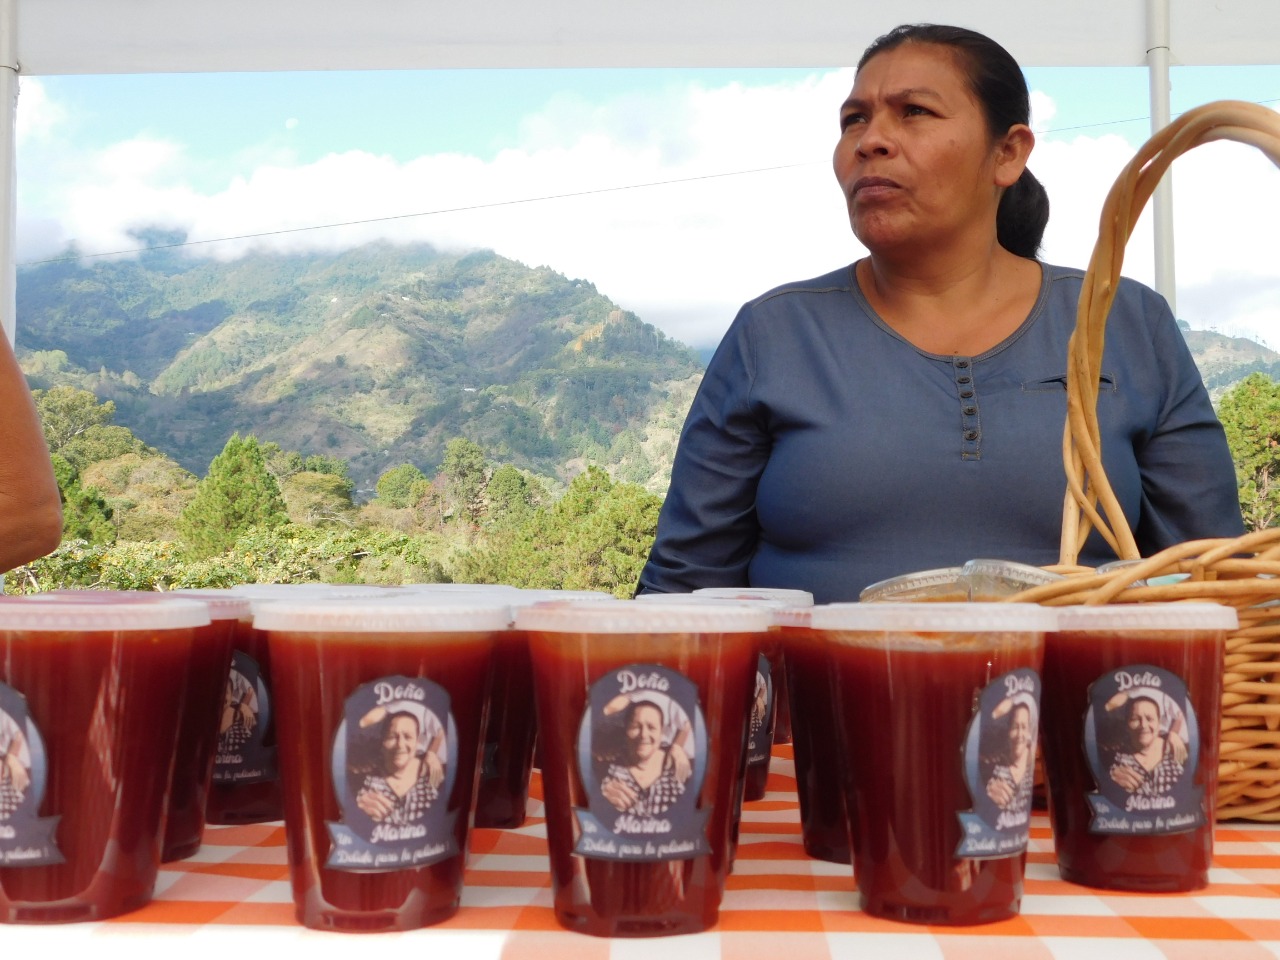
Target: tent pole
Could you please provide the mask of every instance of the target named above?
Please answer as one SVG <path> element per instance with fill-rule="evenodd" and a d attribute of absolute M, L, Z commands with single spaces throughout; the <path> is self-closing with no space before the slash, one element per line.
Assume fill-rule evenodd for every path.
<path fill-rule="evenodd" d="M 0 325 L 12 345 L 16 335 L 16 277 L 15 254 L 16 211 L 16 114 L 18 91 L 17 26 L 18 0 L 0 0 Z"/>
<path fill-rule="evenodd" d="M 1153 134 L 1168 125 L 1171 119 L 1170 96 L 1170 21 L 1168 0 L 1147 0 L 1147 51 L 1151 112 L 1151 128 Z M 1155 287 L 1168 301 L 1173 312 L 1177 316 L 1172 196 L 1172 170 L 1168 170 L 1158 185 L 1152 199 L 1155 253 Z"/>

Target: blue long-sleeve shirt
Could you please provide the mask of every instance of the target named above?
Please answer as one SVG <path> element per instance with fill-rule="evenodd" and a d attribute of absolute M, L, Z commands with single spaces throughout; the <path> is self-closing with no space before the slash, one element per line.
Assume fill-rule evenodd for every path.
<path fill-rule="evenodd" d="M 860 292 L 851 267 L 772 290 L 743 307 L 710 362 L 683 429 L 651 556 L 640 577 L 640 592 L 679 592 L 707 586 L 766 586 L 808 589 L 819 603 L 854 600 L 865 585 L 901 573 L 959 564 L 979 556 L 1048 565 L 1058 560 L 1065 479 L 1062 460 L 1067 344 L 1074 325 L 1083 272 L 1043 264 L 1041 292 L 1027 319 L 1008 339 L 978 357 L 932 355 L 912 345 L 879 318 Z M 1189 351 L 1164 298 L 1134 281 L 1122 280 L 1107 325 L 1098 408 L 1105 469 L 1144 556 L 1184 540 L 1242 534 L 1235 475 L 1226 440 Z M 1098 564 L 1115 557 L 1095 532 L 1081 555 L 1081 563 Z"/>

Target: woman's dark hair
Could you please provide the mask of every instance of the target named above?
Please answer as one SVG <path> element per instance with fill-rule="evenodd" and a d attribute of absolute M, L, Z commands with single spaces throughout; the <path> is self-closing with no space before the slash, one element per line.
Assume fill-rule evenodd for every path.
<path fill-rule="evenodd" d="M 983 108 L 991 138 L 1002 136 L 1011 126 L 1030 123 L 1030 103 L 1025 78 L 1016 60 L 998 43 L 978 32 L 959 27 L 931 24 L 908 24 L 899 26 L 874 41 L 864 52 L 857 65 L 859 71 L 873 57 L 908 43 L 930 44 L 951 48 L 967 77 L 971 91 Z M 1046 191 L 1029 170 L 1024 169 L 1018 181 L 1004 191 L 997 212 L 997 239 L 1002 246 L 1016 255 L 1034 259 L 1039 251 L 1049 216 L 1049 201 Z"/>

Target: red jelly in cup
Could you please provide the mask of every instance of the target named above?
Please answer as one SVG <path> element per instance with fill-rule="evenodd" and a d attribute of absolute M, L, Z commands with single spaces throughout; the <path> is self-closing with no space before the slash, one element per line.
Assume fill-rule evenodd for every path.
<path fill-rule="evenodd" d="M 205 602 L 212 622 L 206 627 L 197 629 L 193 643 L 182 722 L 179 729 L 162 856 L 163 863 L 191 857 L 201 845 L 225 695 L 234 644 L 251 617 L 249 600 L 211 589 L 175 591 L 168 595 Z"/>
<path fill-rule="evenodd" d="M 1046 636 L 1043 738 L 1056 851 L 1062 878 L 1087 886 L 1136 891 L 1187 891 L 1206 887 L 1212 854 L 1220 731 L 1225 635 L 1237 625 L 1236 611 L 1229 607 L 1204 603 L 1159 603 L 1060 608 L 1058 630 Z"/>
<path fill-rule="evenodd" d="M 1021 898 L 1024 854 L 1028 840 L 1044 633 L 1056 623 L 1053 612 L 1032 604 L 932 603 L 840 604 L 814 608 L 811 625 L 829 646 L 833 680 L 839 693 L 840 736 L 848 766 L 848 809 L 855 875 L 864 910 L 875 916 L 916 923 L 959 925 L 991 922 L 1017 915 Z"/>
<path fill-rule="evenodd" d="M 851 863 L 851 857 L 845 799 L 845 758 L 836 733 L 839 723 L 829 655 L 821 636 L 810 630 L 812 608 L 793 608 L 780 615 L 787 677 L 791 692 L 793 751 L 804 850 L 810 857 L 838 863 Z"/>
<path fill-rule="evenodd" d="M 475 827 L 512 829 L 524 825 L 537 736 L 537 728 L 528 640 L 523 631 L 512 629 L 497 638 L 494 653 L 488 719 L 486 723 L 474 819 Z M 587 600 L 609 600 L 609 594 L 593 591 L 519 590 L 512 588 L 494 588 L 508 590 L 507 599 L 514 610 L 536 603 Z"/>
<path fill-rule="evenodd" d="M 556 918 L 565 928 L 599 936 L 636 937 L 699 932 L 716 923 L 729 865 L 731 828 L 742 775 L 746 717 L 760 634 L 768 629 L 768 612 L 746 606 L 618 601 L 534 606 L 517 612 L 516 627 L 529 632 L 542 752 L 545 809 Z"/>
<path fill-rule="evenodd" d="M 208 607 L 193 600 L 149 602 L 61 597 L 44 599 L 7 597 L 0 601 L 0 754 L 5 758 L 0 776 L 0 922 L 39 923 L 105 919 L 141 907 L 151 899 L 160 861 L 164 807 L 184 691 L 178 679 L 186 676 L 194 629 L 209 623 Z"/>
<path fill-rule="evenodd" d="M 786 674 L 786 663 L 780 643 L 766 643 L 763 650 L 770 672 L 768 677 L 772 702 L 770 711 L 773 715 L 772 743 L 783 744 L 793 743 L 793 735 L 790 702 L 790 686 Z M 782 608 L 804 608 L 813 606 L 813 596 L 810 592 L 798 589 L 762 587 L 728 588 L 709 587 L 693 590 L 694 595 L 746 600 L 757 600 L 775 602 Z M 748 789 L 748 800 L 752 798 Z"/>
<path fill-rule="evenodd" d="M 376 600 L 346 599 L 264 603 L 255 610 L 255 625 L 267 633 L 275 671 L 282 780 L 290 874 L 297 918 L 308 927 L 344 931 L 406 930 L 441 922 L 459 909 L 493 638 L 509 626 L 510 610 L 503 600 L 408 596 Z"/>

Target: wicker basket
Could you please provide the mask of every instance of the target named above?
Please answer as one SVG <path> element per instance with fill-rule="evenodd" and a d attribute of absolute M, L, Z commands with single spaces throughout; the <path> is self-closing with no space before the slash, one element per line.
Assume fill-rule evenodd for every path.
<path fill-rule="evenodd" d="M 1073 574 L 1062 581 L 1024 592 L 1011 599 L 1056 605 L 1179 600 L 1215 601 L 1237 608 L 1241 627 L 1227 639 L 1217 818 L 1280 821 L 1280 529 L 1268 529 L 1236 539 L 1185 542 L 1143 561 L 1102 574 L 1078 566 L 1078 554 L 1092 530 L 1103 536 L 1120 559 L 1139 560 L 1139 553 L 1127 522 L 1102 467 L 1096 409 L 1106 320 L 1120 277 L 1124 248 L 1141 211 L 1174 158 L 1203 143 L 1225 139 L 1255 145 L 1280 166 L 1280 115 L 1255 104 L 1223 100 L 1190 111 L 1150 139 L 1123 170 L 1105 201 L 1098 240 L 1085 277 L 1068 357 L 1067 416 L 1063 451 L 1067 481 L 1058 572 Z M 1147 587 L 1145 580 L 1175 574 L 1186 575 L 1180 582 Z"/>

